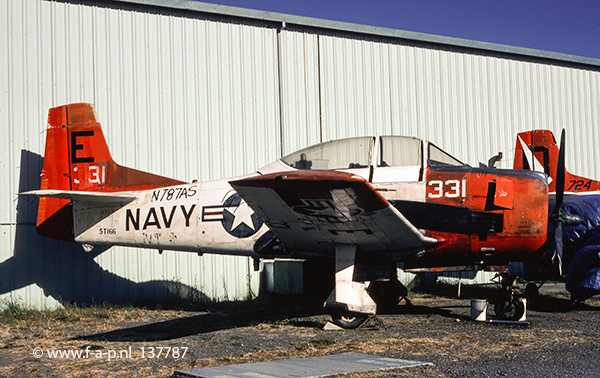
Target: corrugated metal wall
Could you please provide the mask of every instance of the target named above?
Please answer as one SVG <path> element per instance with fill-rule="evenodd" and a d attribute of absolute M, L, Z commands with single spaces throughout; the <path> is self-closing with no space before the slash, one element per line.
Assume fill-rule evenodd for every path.
<path fill-rule="evenodd" d="M 376 133 L 413 136 L 430 140 L 465 162 L 475 165 L 502 150 L 505 154 L 504 167 L 511 168 L 517 132 L 538 128 L 551 128 L 558 137 L 562 128 L 567 128 L 568 167 L 571 171 L 589 177 L 600 177 L 600 166 L 594 159 L 600 149 L 600 72 L 575 68 L 486 55 L 411 46 L 363 38 L 355 39 L 336 36 L 319 36 L 323 135 L 324 140 Z"/>
<path fill-rule="evenodd" d="M 567 129 L 568 168 L 571 172 L 590 177 L 600 177 L 600 166 L 596 161 L 600 147 L 600 69 L 583 69 L 556 63 L 528 61 L 523 57 L 499 57 L 495 54 L 419 47 L 369 37 L 354 38 L 346 36 L 317 34 L 301 30 L 283 32 L 282 74 L 284 131 L 301 141 L 283 140 L 288 152 L 314 141 L 299 131 L 309 130 L 314 140 L 320 133 L 322 140 L 376 133 L 413 136 L 430 140 L 465 162 L 475 165 L 480 161 L 484 162 L 499 151 L 505 152 L 503 166 L 511 169 L 517 132 L 537 128 L 549 128 L 558 136 L 562 127 Z"/>
<path fill-rule="evenodd" d="M 0 152 L 0 228 L 0 296 L 18 298 L 33 306 L 54 306 L 57 299 L 72 301 L 110 301 L 158 299 L 190 290 L 195 297 L 217 299 L 245 298 L 249 293 L 258 294 L 259 278 L 250 259 L 170 252 L 159 255 L 155 250 L 116 248 L 87 254 L 78 246 L 42 238 L 35 233 L 36 202 L 26 198 L 15 199 L 18 192 L 39 187 L 47 113 L 50 107 L 72 102 L 94 102 L 115 161 L 121 164 L 187 181 L 216 179 L 250 172 L 276 159 L 281 152 L 277 47 L 274 29 L 250 26 L 227 19 L 200 18 L 180 12 L 124 5 L 97 6 L 36 0 L 0 0 L 2 31 L 0 37 L 0 126 L 7 138 Z"/>
<path fill-rule="evenodd" d="M 120 248 L 85 253 L 80 247 L 38 237 L 34 230 L 36 203 L 24 198 L 16 200 L 16 192 L 38 188 L 45 137 L 46 113 L 50 107 L 72 102 L 94 102 L 116 162 L 183 180 L 207 180 L 248 173 L 291 151 L 325 140 L 378 133 L 414 136 L 431 140 L 464 161 L 475 165 L 502 150 L 505 154 L 504 167 L 511 167 L 516 132 L 536 128 L 567 129 L 567 167 L 574 173 L 600 179 L 600 168 L 596 161 L 600 153 L 600 68 L 578 66 L 530 58 L 423 43 L 293 25 L 277 25 L 273 22 L 123 3 L 31 0 L 0 0 L 0 50 L 0 128 L 7 139 L 0 151 L 0 297 L 19 297 L 32 306 L 54 306 L 57 300 L 90 301 L 140 300 L 149 297 L 165 298 L 169 292 L 192 289 L 195 296 L 239 298 L 258 291 L 258 278 L 249 259 L 170 252 L 161 255 L 151 250 Z"/>

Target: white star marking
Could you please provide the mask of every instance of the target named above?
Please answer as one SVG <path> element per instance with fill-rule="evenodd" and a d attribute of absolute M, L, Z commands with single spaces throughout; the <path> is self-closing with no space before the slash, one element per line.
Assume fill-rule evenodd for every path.
<path fill-rule="evenodd" d="M 231 229 L 232 230 L 236 229 L 239 225 L 243 223 L 251 229 L 255 231 L 254 225 L 251 217 L 254 212 L 247 204 L 245 201 L 242 201 L 239 206 L 230 212 L 234 217 Z"/>

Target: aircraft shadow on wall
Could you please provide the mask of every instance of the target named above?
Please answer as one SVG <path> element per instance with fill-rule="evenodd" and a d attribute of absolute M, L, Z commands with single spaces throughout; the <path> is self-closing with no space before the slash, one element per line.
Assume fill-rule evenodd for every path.
<path fill-rule="evenodd" d="M 206 295 L 194 288 L 179 282 L 167 280 L 156 280 L 138 283 L 103 269 L 94 259 L 109 248 L 109 246 L 99 246 L 87 253 L 80 245 L 46 238 L 38 235 L 35 228 L 37 215 L 38 199 L 30 197 L 19 196 L 17 200 L 17 214 L 14 253 L 12 257 L 0 263 L 0 294 L 6 294 L 33 284 L 40 287 L 44 294 L 62 302 L 83 304 L 102 303 L 106 302 L 119 303 L 161 304 L 176 303 L 178 298 L 193 298 L 201 303 L 209 300 Z M 21 157 L 19 191 L 37 190 L 40 186 L 39 179 L 41 173 L 43 160 L 41 156 L 30 151 L 22 150 Z"/>

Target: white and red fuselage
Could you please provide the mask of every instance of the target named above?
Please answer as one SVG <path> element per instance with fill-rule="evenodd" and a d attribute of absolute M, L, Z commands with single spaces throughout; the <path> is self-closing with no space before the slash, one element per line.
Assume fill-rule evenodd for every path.
<path fill-rule="evenodd" d="M 324 143 L 289 155 L 248 176 L 214 181 L 187 183 L 120 166 L 112 160 L 93 108 L 90 104 L 72 104 L 50 109 L 41 190 L 34 193 L 41 196 L 38 215 L 38 232 L 44 236 L 91 245 L 99 244 L 147 247 L 157 249 L 240 255 L 259 257 L 279 253 L 301 257 L 334 254 L 330 246 L 342 240 L 356 240 L 357 245 L 377 245 L 377 221 L 362 222 L 364 217 L 387 207 L 393 207 L 410 233 L 420 239 L 421 250 L 408 256 L 396 239 L 380 250 L 372 249 L 379 257 L 395 261 L 405 260 L 417 266 L 463 265 L 477 263 L 491 264 L 540 258 L 540 248 L 546 240 L 548 217 L 548 187 L 546 174 L 525 170 L 502 170 L 467 166 L 430 143 L 407 137 L 362 137 Z M 260 211 L 262 204 L 246 199 L 243 188 L 259 183 L 266 194 L 277 193 L 303 227 L 294 230 L 297 240 L 286 243 L 284 222 Z M 342 204 L 326 193 L 332 182 L 338 182 L 355 202 Z M 272 250 L 276 236 L 282 240 L 284 249 Z M 277 186 L 283 174 L 288 185 Z M 356 229 L 345 228 L 357 219 Z M 311 189 L 318 187 L 322 191 L 311 194 Z M 318 222 L 319 234 L 313 229 Z"/>

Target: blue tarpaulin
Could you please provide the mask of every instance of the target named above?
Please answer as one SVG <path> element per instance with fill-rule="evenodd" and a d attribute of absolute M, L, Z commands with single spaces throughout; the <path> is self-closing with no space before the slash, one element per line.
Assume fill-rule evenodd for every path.
<path fill-rule="evenodd" d="M 580 195 L 565 197 L 563 204 L 563 209 L 566 213 L 579 215 L 583 220 L 581 225 L 563 227 L 564 258 L 569 267 L 567 273 L 566 288 L 572 295 L 573 299 L 583 300 L 600 293 L 600 195 Z"/>
<path fill-rule="evenodd" d="M 572 295 L 572 299 L 582 301 L 592 296 L 600 293 L 600 195 L 572 195 L 564 198 L 562 209 L 568 214 L 577 215 L 584 221 L 579 225 L 563 227 L 563 267 L 566 273 L 566 288 Z M 510 264 L 510 272 L 528 281 L 544 281 L 550 279 L 559 279 L 557 265 L 551 260 L 555 249 L 554 242 L 554 226 L 549 223 L 548 236 L 548 241 L 544 246 L 547 252 L 541 260 L 526 262 L 516 262 Z M 554 211 L 554 201 L 550 201 L 549 214 Z"/>

